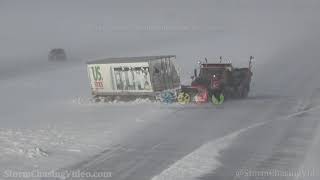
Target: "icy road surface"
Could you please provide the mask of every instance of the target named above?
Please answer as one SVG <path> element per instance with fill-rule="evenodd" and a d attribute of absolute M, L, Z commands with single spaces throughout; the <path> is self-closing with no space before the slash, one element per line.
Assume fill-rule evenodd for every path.
<path fill-rule="evenodd" d="M 108 177 L 94 178 L 78 178 L 65 174 L 67 179 L 157 180 L 199 180 L 312 179 L 317 180 L 320 176 L 320 131 L 319 127 L 320 103 L 320 57 L 319 14 L 320 4 L 316 1 L 248 1 L 183 1 L 154 1 L 150 4 L 143 0 L 122 4 L 118 1 L 102 2 L 83 1 L 59 3 L 31 1 L 26 3 L 1 2 L 0 57 L 0 179 L 53 179 L 51 178 L 30 176 L 30 172 L 79 172 L 92 173 L 105 172 Z M 211 60 L 223 54 L 235 64 L 245 66 L 250 55 L 255 56 L 252 90 L 249 98 L 244 100 L 231 100 L 218 107 L 210 104 L 195 105 L 163 104 L 142 100 L 126 103 L 91 103 L 85 61 L 96 57 L 154 55 L 175 53 L 181 68 L 183 82 L 187 83 L 198 60 L 207 57 Z M 48 49 L 65 45 L 70 59 L 66 62 L 47 62 L 46 57 Z M 159 32 L 159 26 L 168 28 Z"/>

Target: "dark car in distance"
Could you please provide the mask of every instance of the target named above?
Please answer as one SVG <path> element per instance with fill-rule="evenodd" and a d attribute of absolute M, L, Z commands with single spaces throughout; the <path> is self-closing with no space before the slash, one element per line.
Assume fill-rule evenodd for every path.
<path fill-rule="evenodd" d="M 60 48 L 57 48 L 53 49 L 49 52 L 48 59 L 50 61 L 63 61 L 67 60 L 66 54 L 64 49 Z"/>

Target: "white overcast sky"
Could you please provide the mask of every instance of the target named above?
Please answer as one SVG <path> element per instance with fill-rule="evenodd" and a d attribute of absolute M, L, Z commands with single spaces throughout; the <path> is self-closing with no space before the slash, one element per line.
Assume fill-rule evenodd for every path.
<path fill-rule="evenodd" d="M 225 48 L 230 47 L 231 51 L 238 48 L 256 49 L 259 54 L 259 49 L 276 48 L 288 45 L 310 34 L 319 32 L 319 11 L 320 3 L 316 0 L 268 0 L 262 1 L 256 0 L 137 0 L 44 0 L 0 0 L 0 57 L 32 57 L 45 56 L 51 48 L 60 47 L 64 48 L 78 57 L 97 57 L 120 54 L 127 50 L 132 52 L 153 49 L 162 46 L 169 46 L 173 44 L 188 43 L 205 40 L 211 40 L 209 46 Z"/>

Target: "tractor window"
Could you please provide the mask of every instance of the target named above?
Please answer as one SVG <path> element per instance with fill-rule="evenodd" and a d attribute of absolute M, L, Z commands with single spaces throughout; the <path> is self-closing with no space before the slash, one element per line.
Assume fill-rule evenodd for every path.
<path fill-rule="evenodd" d="M 202 68 L 200 71 L 200 76 L 203 77 L 211 77 L 213 75 L 217 75 L 219 76 L 223 74 L 224 70 L 225 69 L 219 68 Z"/>

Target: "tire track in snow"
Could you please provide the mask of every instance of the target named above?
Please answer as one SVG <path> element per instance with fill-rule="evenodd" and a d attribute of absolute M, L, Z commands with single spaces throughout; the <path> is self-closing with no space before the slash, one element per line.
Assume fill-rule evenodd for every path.
<path fill-rule="evenodd" d="M 268 122 L 260 122 L 234 132 L 230 134 L 207 143 L 203 145 L 199 148 L 186 156 L 175 163 L 158 175 L 152 178 L 152 180 L 183 180 L 194 179 L 204 174 L 211 172 L 221 166 L 221 164 L 219 160 L 220 152 L 225 149 L 229 147 L 236 138 L 241 134 L 249 130 L 263 125 Z"/>

